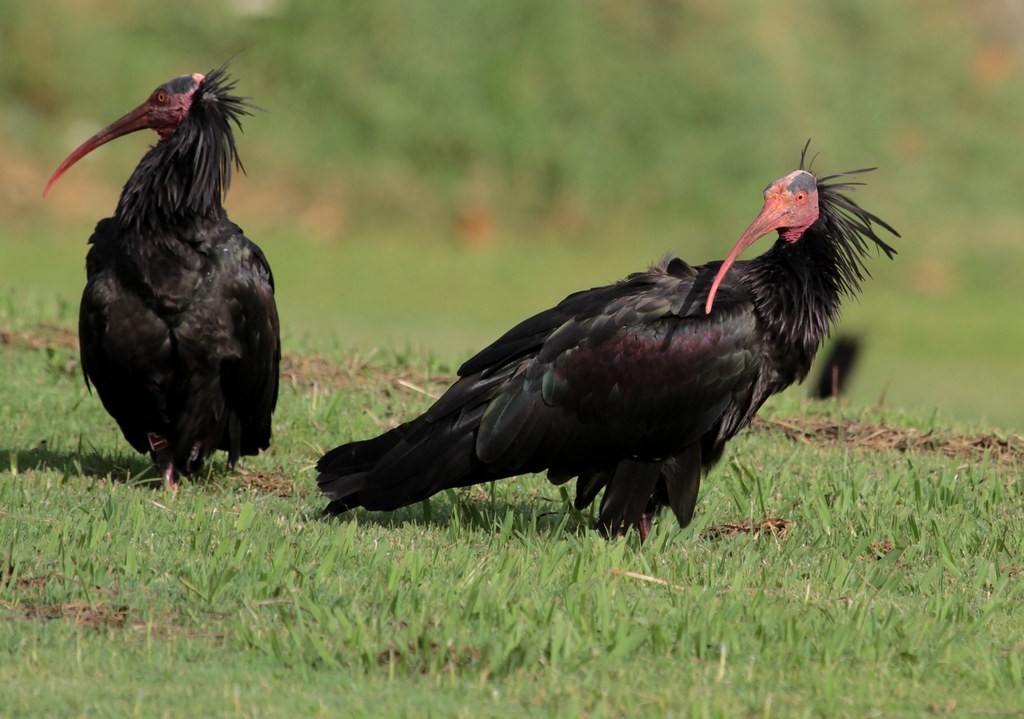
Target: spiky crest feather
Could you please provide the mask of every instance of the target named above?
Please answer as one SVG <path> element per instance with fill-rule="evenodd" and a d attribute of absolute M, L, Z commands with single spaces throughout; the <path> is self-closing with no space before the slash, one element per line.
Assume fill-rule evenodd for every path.
<path fill-rule="evenodd" d="M 891 259 L 897 252 L 877 235 L 875 224 L 900 237 L 894 228 L 874 214 L 860 207 L 847 194 L 866 183 L 845 179 L 877 169 L 873 167 L 853 170 L 816 177 L 818 195 L 819 217 L 796 242 L 780 240 L 767 252 L 750 261 L 751 285 L 763 318 L 785 344 L 800 349 L 801 359 L 797 364 L 799 380 L 805 376 L 815 352 L 838 318 L 842 297 L 855 297 L 863 280 L 871 275 L 865 263 L 872 244 Z M 809 140 L 801 152 L 799 169 L 804 170 L 809 145 Z"/>

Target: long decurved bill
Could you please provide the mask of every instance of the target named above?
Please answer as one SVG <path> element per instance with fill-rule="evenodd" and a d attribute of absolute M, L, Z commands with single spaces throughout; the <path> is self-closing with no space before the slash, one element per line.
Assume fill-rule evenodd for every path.
<path fill-rule="evenodd" d="M 73 165 L 87 154 L 104 144 L 121 136 L 151 127 L 148 120 L 148 107 L 144 104 L 126 114 L 106 127 L 84 142 L 65 159 L 55 171 L 49 180 L 42 195 L 45 197 L 58 179 Z"/>
<path fill-rule="evenodd" d="M 751 245 L 766 234 L 781 227 L 783 218 L 787 210 L 787 206 L 782 197 L 776 194 L 771 194 L 766 200 L 760 213 L 739 239 L 721 265 L 714 279 L 705 304 L 705 314 L 710 314 L 715 296 L 725 275 L 742 253 Z"/>

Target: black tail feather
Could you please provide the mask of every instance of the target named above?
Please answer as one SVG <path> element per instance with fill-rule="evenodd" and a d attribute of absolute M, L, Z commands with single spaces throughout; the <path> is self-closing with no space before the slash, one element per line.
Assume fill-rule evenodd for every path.
<path fill-rule="evenodd" d="M 577 480 L 576 491 L 576 496 L 574 502 L 574 506 L 576 510 L 581 511 L 590 505 L 596 497 L 599 492 L 608 484 L 611 472 L 608 470 L 597 470 L 580 474 Z"/>
<path fill-rule="evenodd" d="M 360 505 L 359 492 L 363 489 L 367 475 L 379 461 L 399 443 L 409 430 L 407 423 L 374 438 L 342 445 L 327 452 L 317 462 L 316 468 L 319 473 L 317 480 L 318 487 L 331 501 L 326 510 L 330 514 L 338 514 Z"/>
<path fill-rule="evenodd" d="M 317 463 L 319 488 L 331 501 L 326 511 L 334 515 L 359 506 L 374 510 L 388 511 L 423 500 L 445 489 L 472 485 L 500 477 L 488 471 L 475 455 L 475 423 L 456 417 L 450 417 L 438 422 L 429 422 L 421 418 L 402 425 L 378 437 L 340 446 L 326 453 Z"/>
<path fill-rule="evenodd" d="M 686 527 L 692 519 L 698 495 L 702 471 L 701 460 L 701 450 L 699 445 L 693 445 L 681 454 L 666 461 L 663 466 L 661 478 L 664 480 L 667 491 L 668 503 L 677 519 L 679 527 Z"/>
<path fill-rule="evenodd" d="M 634 527 L 641 532 L 642 537 L 646 535 L 645 522 L 649 525 L 648 505 L 657 485 L 663 464 L 657 461 L 621 460 L 612 474 L 602 499 L 598 521 L 598 529 L 607 535 L 623 533 Z"/>

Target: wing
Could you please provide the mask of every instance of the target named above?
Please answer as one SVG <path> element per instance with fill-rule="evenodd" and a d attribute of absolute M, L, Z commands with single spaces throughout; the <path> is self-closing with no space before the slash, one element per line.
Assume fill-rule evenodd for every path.
<path fill-rule="evenodd" d="M 230 350 L 221 357 L 221 380 L 226 406 L 239 419 L 236 427 L 229 426 L 229 434 L 237 435 L 219 448 L 230 451 L 229 462 L 233 463 L 238 453 L 253 454 L 269 446 L 271 431 L 271 416 L 275 408 L 278 394 L 281 351 L 279 321 L 274 294 L 274 279 L 264 253 L 235 227 L 236 233 L 221 249 L 220 281 L 217 294 L 229 314 L 227 328 Z"/>
<path fill-rule="evenodd" d="M 553 476 L 572 476 L 589 469 L 609 466 L 624 458 L 659 459 L 674 455 L 699 439 L 719 419 L 737 392 L 749 385 L 758 368 L 756 320 L 750 299 L 738 283 L 724 283 L 713 313 L 705 316 L 702 306 L 715 265 L 695 269 L 678 259 L 667 259 L 647 272 L 635 274 L 621 283 L 572 295 L 554 308 L 524 321 L 460 368 L 461 379 L 424 416 L 434 423 L 455 413 L 471 416 L 481 412 L 475 443 L 476 457 L 498 475 L 550 469 Z"/>
<path fill-rule="evenodd" d="M 87 255 L 87 282 L 81 300 L 79 316 L 79 338 L 82 368 L 87 383 L 96 389 L 106 409 L 118 423 L 126 439 L 139 452 L 148 452 L 147 430 L 167 434 L 170 430 L 170 422 L 163 392 L 159 389 L 170 381 L 169 357 L 172 353 L 172 342 L 167 326 L 137 294 L 123 285 L 117 271 L 116 234 L 113 221 L 109 219 L 100 222 L 90 240 L 91 247 Z"/>
<path fill-rule="evenodd" d="M 712 315 L 704 315 L 703 305 L 718 264 L 695 269 L 678 259 L 667 259 L 659 265 L 616 284 L 573 294 L 555 307 L 522 322 L 462 366 L 459 379 L 426 413 L 376 438 L 337 447 L 323 456 L 317 464 L 319 488 L 332 500 L 327 511 L 338 512 L 361 506 L 373 509 L 394 509 L 447 489 L 545 469 L 556 484 L 578 475 L 577 506 L 588 505 L 602 488 L 608 487 L 599 522 L 609 532 L 636 525 L 642 533 L 652 505 L 670 504 L 682 525 L 690 520 L 702 469 L 716 458 L 722 438 L 748 405 L 760 370 L 759 333 L 751 299 L 734 272 L 721 284 Z"/>

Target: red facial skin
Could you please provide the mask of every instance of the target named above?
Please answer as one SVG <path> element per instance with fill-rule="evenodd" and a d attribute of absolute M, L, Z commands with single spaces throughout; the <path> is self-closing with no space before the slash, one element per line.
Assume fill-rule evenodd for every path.
<path fill-rule="evenodd" d="M 70 167 L 89 153 L 104 144 L 121 136 L 144 129 L 152 129 L 157 132 L 161 140 L 167 139 L 182 123 L 190 111 L 195 91 L 205 78 L 201 73 L 193 73 L 190 77 L 191 81 L 190 86 L 183 92 L 173 93 L 169 91 L 167 84 L 157 88 L 145 102 L 108 126 L 84 142 L 67 157 L 54 172 L 43 191 L 44 198 L 56 182 Z"/>
<path fill-rule="evenodd" d="M 761 212 L 739 239 L 722 264 L 712 283 L 705 306 L 705 314 L 710 314 L 717 291 L 726 273 L 746 248 L 771 231 L 778 230 L 782 238 L 790 242 L 798 242 L 805 230 L 817 220 L 819 212 L 817 186 L 809 172 L 798 170 L 772 183 L 764 192 L 765 201 Z"/>

